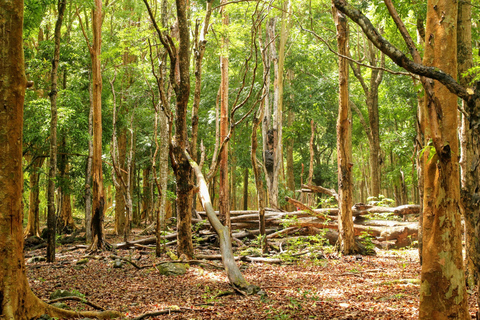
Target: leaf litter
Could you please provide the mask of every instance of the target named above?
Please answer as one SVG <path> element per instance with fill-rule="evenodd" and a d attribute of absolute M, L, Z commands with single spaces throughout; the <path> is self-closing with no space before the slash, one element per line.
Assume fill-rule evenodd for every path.
<path fill-rule="evenodd" d="M 59 254 L 54 263 L 39 262 L 27 263 L 27 272 L 32 291 L 47 302 L 51 293 L 59 289 L 79 292 L 88 300 L 107 309 L 123 312 L 126 319 L 133 319 L 149 313 L 165 313 L 147 318 L 152 319 L 323 319 L 336 320 L 359 319 L 418 319 L 420 268 L 417 249 L 397 250 L 377 250 L 377 256 L 339 256 L 334 253 L 326 254 L 323 259 L 310 259 L 306 257 L 299 257 L 298 261 L 288 264 L 271 264 L 238 262 L 246 280 L 261 287 L 266 295 L 245 296 L 234 294 L 224 271 L 207 264 L 190 266 L 185 274 L 180 276 L 162 276 L 154 266 L 170 259 L 165 255 L 157 259 L 153 253 L 137 250 L 118 250 L 115 255 L 131 260 L 137 265 L 148 267 L 139 269 L 128 263 L 116 268 L 109 251 L 88 257 L 88 262 L 81 264 L 76 263 L 87 256 L 83 249 Z M 70 308 L 78 310 L 92 310 L 89 306 L 77 301 L 66 301 Z M 469 299 L 471 314 L 476 312 L 474 296 L 470 294 Z M 45 248 L 32 253 L 41 256 Z M 198 248 L 196 253 L 211 254 L 219 252 L 201 252 Z M 63 252 L 61 247 L 57 252 Z"/>

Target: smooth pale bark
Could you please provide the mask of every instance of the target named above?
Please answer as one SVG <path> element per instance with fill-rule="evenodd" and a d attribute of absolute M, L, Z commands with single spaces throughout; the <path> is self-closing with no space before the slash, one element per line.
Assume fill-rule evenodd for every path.
<path fill-rule="evenodd" d="M 291 192 L 295 192 L 295 187 L 294 164 L 293 152 L 294 146 L 294 141 L 293 136 L 287 140 L 286 151 L 286 177 L 287 187 Z M 294 118 L 294 113 L 292 109 L 289 109 L 287 115 L 287 123 L 290 128 L 293 124 Z M 295 211 L 295 207 L 292 205 L 290 203 L 287 207 L 288 211 Z"/>
<path fill-rule="evenodd" d="M 256 155 L 257 149 L 258 147 L 257 130 L 260 124 L 263 120 L 264 113 L 263 115 L 264 106 L 260 105 L 259 109 L 253 120 L 251 140 L 251 157 L 252 169 L 254 176 L 256 186 L 257 194 L 258 207 L 259 221 L 259 231 L 262 238 L 262 243 L 261 247 L 263 252 L 267 251 L 266 227 L 265 216 L 265 201 L 266 197 L 261 174 Z"/>
<path fill-rule="evenodd" d="M 45 159 L 44 157 L 37 157 L 32 160 L 32 170 L 31 168 L 29 187 L 30 185 L 29 201 L 29 205 L 28 220 L 27 225 L 24 232 L 24 237 L 36 236 L 40 236 L 39 205 L 39 186 L 40 170 L 42 166 Z"/>
<path fill-rule="evenodd" d="M 352 160 L 351 133 L 352 117 L 349 102 L 348 73 L 348 60 L 339 56 L 339 107 L 337 123 L 337 156 L 338 178 L 338 196 L 339 207 L 341 214 L 338 215 L 338 221 L 339 237 L 338 241 L 339 247 L 339 251 L 345 254 L 352 254 L 357 252 L 354 238 L 352 213 L 353 197 L 352 170 L 353 164 Z M 348 39 L 348 29 L 346 16 L 333 7 L 333 15 L 337 32 L 337 36 L 338 52 L 344 56 L 348 55 L 347 45 Z"/>
<path fill-rule="evenodd" d="M 270 207 L 278 208 L 278 194 L 279 183 L 283 178 L 283 95 L 283 87 L 285 52 L 285 47 L 288 36 L 288 19 L 289 1 L 284 1 L 282 5 L 282 21 L 280 29 L 278 52 L 275 41 L 276 18 L 272 18 L 267 22 L 265 44 L 268 45 L 268 54 L 263 56 L 263 61 L 266 72 L 270 74 L 271 65 L 273 64 L 273 75 L 274 79 L 273 88 L 273 102 L 270 107 L 270 99 L 266 95 L 264 105 L 265 107 L 262 127 L 264 158 L 264 163 L 267 170 L 267 189 Z M 270 83 L 270 78 L 268 75 L 265 85 L 265 90 L 269 91 Z"/>
<path fill-rule="evenodd" d="M 220 106 L 220 141 L 223 142 L 227 137 L 229 130 L 229 123 L 228 112 L 229 108 L 228 104 L 229 82 L 229 60 L 228 55 L 229 43 L 228 36 L 223 36 L 221 45 L 220 66 L 221 73 L 220 96 L 221 103 Z M 228 143 L 226 143 L 220 153 L 219 168 L 219 203 L 220 219 L 222 223 L 230 229 L 230 202 L 228 174 Z M 229 18 L 225 7 L 222 7 L 222 24 L 226 33 L 229 23 Z M 221 4 L 227 3 L 227 0 L 222 0 Z"/>
<path fill-rule="evenodd" d="M 189 161 L 196 175 L 199 188 L 199 196 L 208 218 L 211 225 L 215 230 L 219 238 L 222 261 L 229 280 L 234 289 L 248 295 L 263 293 L 258 286 L 252 285 L 247 282 L 241 273 L 235 261 L 232 248 L 230 236 L 230 229 L 222 224 L 216 215 L 212 205 L 208 191 L 208 187 L 198 165 L 192 160 L 187 152 L 185 152 L 185 156 Z"/>

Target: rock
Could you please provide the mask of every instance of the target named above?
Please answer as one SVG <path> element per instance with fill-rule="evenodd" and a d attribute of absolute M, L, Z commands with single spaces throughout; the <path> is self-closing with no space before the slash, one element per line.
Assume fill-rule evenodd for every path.
<path fill-rule="evenodd" d="M 36 257 L 33 257 L 27 260 L 27 262 L 28 264 L 37 262 L 46 261 L 46 258 L 44 257 L 38 256 L 34 256 Z"/>
<path fill-rule="evenodd" d="M 178 263 L 162 263 L 164 264 L 160 264 L 157 268 L 160 273 L 161 274 L 167 276 L 173 275 L 177 276 L 178 275 L 182 275 L 186 273 L 187 265 L 188 264 Z"/>
<path fill-rule="evenodd" d="M 122 268 L 123 266 L 123 264 L 121 260 L 120 259 L 116 259 L 114 262 L 113 267 L 116 268 Z"/>
<path fill-rule="evenodd" d="M 52 300 L 63 297 L 67 297 L 74 296 L 78 297 L 83 298 L 83 294 L 79 293 L 80 292 L 73 291 L 71 292 L 67 290 L 62 290 L 61 289 L 54 291 L 50 296 L 50 300 Z"/>
<path fill-rule="evenodd" d="M 87 258 L 83 258 L 79 260 L 76 262 L 76 265 L 83 265 L 88 263 L 89 261 L 89 259 Z"/>
<path fill-rule="evenodd" d="M 82 270 L 86 268 L 86 266 L 84 265 L 77 265 L 73 267 L 73 269 L 78 270 Z"/>

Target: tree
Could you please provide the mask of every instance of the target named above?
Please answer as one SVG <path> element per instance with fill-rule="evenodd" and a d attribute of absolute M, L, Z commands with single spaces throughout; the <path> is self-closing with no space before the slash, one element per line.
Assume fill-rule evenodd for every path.
<path fill-rule="evenodd" d="M 457 123 L 457 95 L 470 103 L 475 102 L 476 97 L 455 81 L 456 73 L 456 37 L 458 5 L 456 1 L 427 1 L 427 20 L 426 35 L 430 40 L 426 42 L 424 64 L 419 64 L 409 59 L 399 50 L 382 37 L 368 19 L 359 11 L 342 0 L 334 0 L 335 6 L 360 25 L 367 36 L 378 48 L 392 59 L 395 63 L 411 72 L 434 79 L 439 82 L 422 78 L 425 91 L 426 130 L 425 135 L 430 141 L 429 152 L 424 152 L 423 158 L 425 162 L 423 216 L 423 258 L 420 297 L 420 319 L 444 318 L 459 319 L 469 319 L 462 255 L 461 234 L 458 160 Z M 403 22 L 395 20 L 405 39 L 409 38 L 404 31 Z M 406 41 L 410 51 L 414 50 L 410 42 Z M 436 13 L 442 11 L 442 16 Z"/>
<path fill-rule="evenodd" d="M 48 230 L 47 249 L 47 261 L 52 263 L 55 259 L 55 244 L 56 230 L 55 207 L 55 186 L 57 170 L 56 171 L 57 163 L 57 93 L 58 71 L 60 52 L 61 27 L 62 25 L 64 12 L 66 7 L 66 0 L 58 0 L 58 15 L 55 27 L 55 45 L 54 54 L 52 62 L 51 81 L 51 90 L 49 94 L 51 103 L 50 149 L 49 173 L 48 186 L 48 203 L 47 226 Z"/>
<path fill-rule="evenodd" d="M 220 141 L 224 141 L 227 137 L 229 129 L 228 109 L 229 75 L 229 61 L 228 52 L 229 44 L 228 35 L 224 35 L 222 39 L 220 61 L 221 76 L 220 95 L 221 102 L 220 113 Z M 230 218 L 230 196 L 228 178 L 228 143 L 226 143 L 221 151 L 220 155 L 219 172 L 220 170 L 219 189 L 219 210 L 222 224 L 223 224 L 229 228 L 231 227 Z M 226 30 L 229 23 L 228 13 L 226 11 L 226 7 L 222 7 L 222 23 Z M 227 0 L 222 0 L 221 3 L 225 4 Z"/>
<path fill-rule="evenodd" d="M 91 45 L 82 23 L 82 29 L 87 45 L 90 54 L 92 66 L 92 92 L 91 96 L 92 110 L 93 144 L 92 161 L 92 214 L 91 218 L 92 238 L 91 250 L 103 249 L 105 244 L 103 227 L 105 199 L 103 187 L 102 156 L 102 112 L 101 107 L 102 81 L 100 56 L 101 52 L 101 38 L 102 14 L 102 0 L 95 0 L 95 5 L 92 11 L 92 23 L 93 39 Z"/>
<path fill-rule="evenodd" d="M 366 56 L 370 66 L 378 67 L 378 60 L 380 60 L 380 69 L 372 69 L 368 86 L 359 66 L 350 60 L 350 65 L 356 78 L 360 83 L 366 97 L 365 104 L 366 102 L 368 113 L 368 126 L 365 120 L 361 122 L 367 135 L 370 154 L 369 157 L 371 182 L 370 187 L 370 196 L 378 197 L 380 193 L 381 181 L 381 172 L 380 168 L 381 164 L 380 151 L 380 137 L 379 114 L 378 102 L 379 96 L 378 91 L 383 78 L 383 69 L 385 65 L 385 57 L 382 52 L 380 59 L 377 55 L 378 51 L 368 39 Z M 359 115 L 361 120 L 363 120 L 363 116 L 358 108 L 352 103 L 354 108 Z"/>
<path fill-rule="evenodd" d="M 76 312 L 56 308 L 47 304 L 36 297 L 30 289 L 26 276 L 23 252 L 22 222 L 23 218 L 21 196 L 23 185 L 22 158 L 22 143 L 23 105 L 27 83 L 25 75 L 22 34 L 23 24 L 23 0 L 15 0 L 3 4 L 0 8 L 0 32 L 5 35 L 0 40 L 0 53 L 3 58 L 0 64 L 0 95 L 3 101 L 3 111 L 0 115 L 0 124 L 2 129 L 0 133 L 0 161 L 2 165 L 0 169 L 0 223 L 0 318 L 7 320 L 32 319 L 46 313 L 52 316 L 65 318 L 77 316 L 107 318 L 121 315 L 114 312 Z"/>
<path fill-rule="evenodd" d="M 339 105 L 337 125 L 337 154 L 338 176 L 338 199 L 340 212 L 338 216 L 339 244 L 339 250 L 344 254 L 351 254 L 356 252 L 354 236 L 352 210 L 353 201 L 352 168 L 353 165 L 351 143 L 351 133 L 352 119 L 349 101 L 348 62 L 346 58 L 339 57 Z M 337 36 L 338 50 L 341 55 L 347 56 L 348 27 L 345 15 L 333 7 L 333 15 L 337 31 Z"/>

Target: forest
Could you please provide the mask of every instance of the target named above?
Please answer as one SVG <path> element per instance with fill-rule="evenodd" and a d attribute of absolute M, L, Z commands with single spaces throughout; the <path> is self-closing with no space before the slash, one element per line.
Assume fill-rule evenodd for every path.
<path fill-rule="evenodd" d="M 0 7 L 0 167 L 0 319 L 243 319 L 480 319 L 480 152 L 479 1 L 470 0 L 373 0 L 155 0 L 2 0 Z"/>

